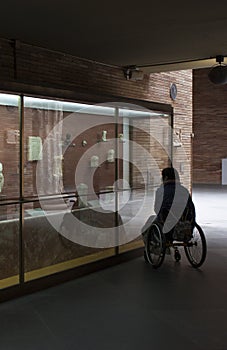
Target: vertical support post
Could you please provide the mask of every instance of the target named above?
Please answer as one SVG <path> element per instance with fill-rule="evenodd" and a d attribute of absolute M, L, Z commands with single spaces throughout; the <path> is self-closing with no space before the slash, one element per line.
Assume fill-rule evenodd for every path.
<path fill-rule="evenodd" d="M 119 151 L 118 136 L 119 130 L 118 126 L 119 120 L 119 107 L 115 107 L 114 121 L 115 127 L 115 178 L 115 184 L 117 184 L 117 182 L 119 174 Z M 116 254 L 120 253 L 119 252 L 119 244 L 118 246 L 119 238 L 119 214 L 118 212 L 119 208 L 119 204 L 118 202 L 119 198 L 118 187 L 114 189 L 115 193 L 115 228 L 116 242 L 117 244 L 115 250 Z"/>
<path fill-rule="evenodd" d="M 20 185 L 19 192 L 19 199 L 20 197 L 19 204 L 20 208 L 19 209 L 19 280 L 20 284 L 24 284 L 24 207 L 23 203 L 24 199 L 24 96 L 22 95 L 20 96 L 19 107 L 19 123 L 20 133 L 19 156 L 19 187 Z"/>

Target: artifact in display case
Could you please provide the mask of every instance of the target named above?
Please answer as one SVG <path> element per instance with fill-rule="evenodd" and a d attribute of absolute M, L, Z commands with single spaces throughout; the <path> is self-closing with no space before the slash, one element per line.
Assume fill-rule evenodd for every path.
<path fill-rule="evenodd" d="M 4 179 L 3 170 L 3 166 L 1 162 L 0 163 L 0 192 L 1 194 L 4 184 Z"/>
<path fill-rule="evenodd" d="M 12 129 L 8 129 L 7 131 L 6 129 L 6 140 L 7 144 L 19 144 L 19 134 L 20 136 L 19 130 Z"/>
<path fill-rule="evenodd" d="M 87 207 L 88 205 L 87 199 L 88 193 L 88 186 L 86 184 L 82 183 L 80 183 L 77 187 L 77 192 L 79 197 L 78 198 L 78 204 L 79 208 Z"/>
<path fill-rule="evenodd" d="M 119 135 L 119 141 L 123 143 L 125 143 L 124 135 L 125 134 L 121 133 Z"/>
<path fill-rule="evenodd" d="M 42 160 L 42 141 L 41 137 L 37 136 L 29 136 L 28 139 L 28 161 L 31 161 Z"/>
<path fill-rule="evenodd" d="M 99 157 L 95 155 L 91 157 L 90 164 L 91 168 L 98 168 L 99 166 Z"/>
<path fill-rule="evenodd" d="M 110 149 L 107 154 L 107 160 L 109 163 L 113 163 L 115 159 L 115 153 L 114 149 Z"/>
<path fill-rule="evenodd" d="M 105 142 L 107 141 L 107 132 L 108 131 L 104 130 L 102 132 L 102 141 Z"/>
<path fill-rule="evenodd" d="M 4 179 L 3 170 L 3 166 L 1 162 L 0 163 L 0 200 L 4 200 L 6 197 L 6 195 L 2 195 L 1 193 L 4 185 Z M 7 217 L 7 206 L 0 206 L 0 220 L 5 220 Z"/>

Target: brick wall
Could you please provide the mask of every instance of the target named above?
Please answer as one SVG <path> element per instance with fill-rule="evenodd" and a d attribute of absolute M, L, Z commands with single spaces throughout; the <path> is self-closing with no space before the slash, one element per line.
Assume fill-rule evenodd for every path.
<path fill-rule="evenodd" d="M 174 148 L 174 165 L 181 170 L 181 177 L 185 186 L 190 187 L 191 179 L 191 143 L 192 121 L 192 70 L 176 72 L 160 73 L 150 75 L 146 75 L 142 81 L 127 81 L 124 76 L 122 69 L 116 67 L 112 67 L 85 60 L 58 52 L 48 50 L 18 42 L 15 44 L 13 41 L 0 39 L 1 54 L 0 61 L 0 79 L 1 77 L 0 89 L 6 90 L 7 86 L 16 86 L 11 84 L 17 83 L 17 87 L 26 85 L 26 93 L 34 93 L 36 87 L 40 94 L 47 95 L 48 90 L 51 96 L 51 89 L 58 89 L 58 93 L 62 98 L 66 97 L 65 90 L 69 90 L 78 93 L 82 91 L 90 97 L 94 94 L 100 97 L 104 95 L 118 97 L 126 97 L 131 99 L 151 101 L 167 104 L 172 104 L 174 111 L 174 131 L 181 135 L 182 147 Z M 170 86 L 173 82 L 177 84 L 178 92 L 177 99 L 173 102 L 170 97 L 169 92 Z"/>
<path fill-rule="evenodd" d="M 150 77 L 150 98 L 156 101 L 171 103 L 173 107 L 174 119 L 174 133 L 173 137 L 178 139 L 178 135 L 176 133 L 180 134 L 181 143 L 183 147 L 173 147 L 173 154 L 174 166 L 180 171 L 180 175 L 183 183 L 189 188 L 191 183 L 191 172 L 192 142 L 192 71 L 188 70 L 183 71 L 178 71 L 165 73 L 153 74 Z M 172 82 L 176 83 L 178 91 L 176 101 L 171 101 L 169 94 L 169 88 Z"/>
<path fill-rule="evenodd" d="M 216 85 L 211 83 L 208 78 L 209 69 L 196 69 L 193 74 L 193 94 L 194 98 L 193 103 L 193 120 L 195 136 L 193 140 L 193 183 L 216 184 L 221 184 L 221 159 L 227 157 L 227 149 L 226 145 L 227 137 L 227 85 Z"/>

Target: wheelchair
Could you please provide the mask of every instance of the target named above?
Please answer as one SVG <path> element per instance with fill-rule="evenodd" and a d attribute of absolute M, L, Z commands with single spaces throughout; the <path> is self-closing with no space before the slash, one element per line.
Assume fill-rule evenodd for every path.
<path fill-rule="evenodd" d="M 169 233 L 165 234 L 163 233 L 161 224 L 157 222 L 153 222 L 148 229 L 147 233 L 147 237 L 145 243 L 144 258 L 146 262 L 151 264 L 155 269 L 160 267 L 164 261 L 167 250 L 171 251 L 172 248 L 174 251 L 174 257 L 177 262 L 181 260 L 181 256 L 180 252 L 178 248 L 183 247 L 187 258 L 192 267 L 197 268 L 201 266 L 204 262 L 206 258 L 207 251 L 207 247 L 205 235 L 201 227 L 196 223 L 193 224 L 190 222 L 183 221 L 176 224 L 175 226 L 171 231 L 171 240 L 168 239 Z"/>

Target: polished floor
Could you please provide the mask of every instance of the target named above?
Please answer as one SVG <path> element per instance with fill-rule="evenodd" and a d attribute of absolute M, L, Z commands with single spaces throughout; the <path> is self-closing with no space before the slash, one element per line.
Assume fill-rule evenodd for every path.
<path fill-rule="evenodd" d="M 142 257 L 103 270 L 46 290 L 0 304 L 0 350 L 7 350 L 110 350 L 114 349 L 125 350 L 227 350 L 227 195 L 227 187 L 216 187 L 194 187 L 193 192 L 193 198 L 196 206 L 198 223 L 203 227 L 207 238 L 208 250 L 207 258 L 203 266 L 198 270 L 190 267 L 183 253 L 181 262 L 176 263 L 172 256 L 167 256 L 162 267 L 156 270 L 145 264 Z"/>

